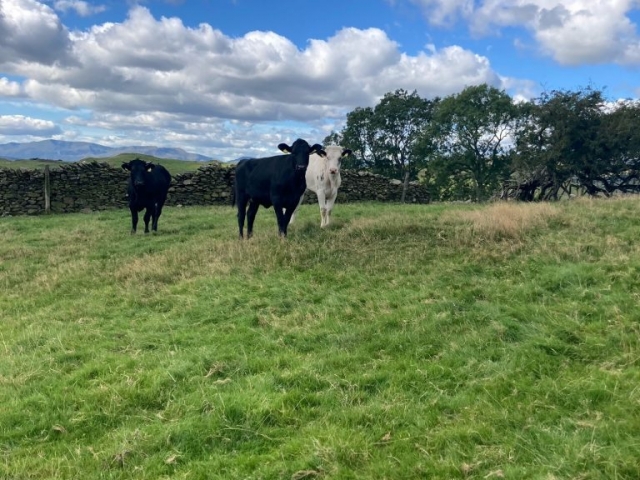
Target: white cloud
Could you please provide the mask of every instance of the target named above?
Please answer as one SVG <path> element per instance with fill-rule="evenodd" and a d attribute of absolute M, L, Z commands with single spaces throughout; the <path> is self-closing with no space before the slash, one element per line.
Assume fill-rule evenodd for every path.
<path fill-rule="evenodd" d="M 0 135 L 24 135 L 40 137 L 47 137 L 61 133 L 61 129 L 54 122 L 45 120 L 28 117 L 20 115 L 0 115 Z"/>
<path fill-rule="evenodd" d="M 483 0 L 475 2 L 471 0 L 409 0 L 423 9 L 428 20 L 434 24 L 450 23 L 459 18 L 465 19 L 473 33 L 480 35 L 490 34 L 498 27 L 522 26 L 530 31 L 543 52 L 564 65 L 592 64 L 613 62 L 624 65 L 640 65 L 640 38 L 636 31 L 636 26 L 629 17 L 630 12 L 639 7 L 637 0 Z"/>
<path fill-rule="evenodd" d="M 424 11 L 430 22 L 437 25 L 447 25 L 451 24 L 461 17 L 463 18 L 471 16 L 474 10 L 474 0 L 411 0 L 411 2 L 420 6 Z"/>
<path fill-rule="evenodd" d="M 66 12 L 71 10 L 76 12 L 79 16 L 86 17 L 98 13 L 102 12 L 106 10 L 106 6 L 102 5 L 92 5 L 85 1 L 79 0 L 56 0 L 54 3 L 54 8 L 59 11 Z"/>
<path fill-rule="evenodd" d="M 437 49 L 432 45 L 416 55 L 408 55 L 381 29 L 344 28 L 328 39 L 312 39 L 302 50 L 286 38 L 273 32 L 253 31 L 239 37 L 230 37 L 206 24 L 190 29 L 177 18 L 154 18 L 146 7 L 134 6 L 124 22 L 96 25 L 86 30 L 68 32 L 51 8 L 32 0 L 3 0 L 0 5 L 11 4 L 11 22 L 0 22 L 12 28 L 14 54 L 0 55 L 0 71 L 22 79 L 19 86 L 11 84 L 11 91 L 18 89 L 29 101 L 64 109 L 89 111 L 88 115 L 72 115 L 62 136 L 72 136 L 85 127 L 113 132 L 114 138 L 128 138 L 127 143 L 142 143 L 202 146 L 203 153 L 216 154 L 223 145 L 233 148 L 272 148 L 290 134 L 289 141 L 307 134 L 314 142 L 321 141 L 332 128 L 338 128 L 348 112 L 357 106 L 373 106 L 385 93 L 400 88 L 417 91 L 423 97 L 442 96 L 457 92 L 466 86 L 486 82 L 501 88 L 509 81 L 494 72 L 487 58 L 457 46 Z M 16 54 L 34 39 L 26 36 L 27 32 L 48 32 L 56 41 L 34 44 L 30 57 Z M 0 94 L 10 88 L 0 85 Z"/>
<path fill-rule="evenodd" d="M 194 29 L 185 27 L 177 18 L 155 19 L 145 7 L 134 7 L 124 22 L 96 26 L 85 32 L 75 32 L 69 35 L 74 64 L 63 66 L 33 62 L 9 65 L 14 74 L 26 77 L 24 89 L 32 99 L 51 103 L 66 108 L 90 108 L 99 111 L 159 111 L 256 121 L 289 119 L 306 121 L 325 116 L 335 117 L 356 106 L 372 104 L 388 91 L 397 88 L 416 89 L 424 96 L 442 95 L 457 91 L 466 84 L 485 82 L 499 84 L 499 79 L 485 58 L 456 46 L 411 56 L 401 53 L 398 46 L 382 30 L 346 28 L 327 40 L 313 40 L 301 51 L 289 40 L 275 33 L 255 31 L 238 38 L 231 38 L 205 24 Z"/>
<path fill-rule="evenodd" d="M 637 108 L 640 107 L 640 99 L 630 99 L 621 98 L 611 101 L 605 101 L 601 106 L 601 110 L 606 113 L 611 113 L 620 108 L 623 107 Z"/>
<path fill-rule="evenodd" d="M 509 78 L 504 76 L 502 79 L 502 85 L 504 89 L 512 92 L 512 97 L 515 102 L 521 102 L 533 99 L 538 93 L 539 86 L 534 81 Z"/>
<path fill-rule="evenodd" d="M 89 131 L 96 129 L 103 129 L 113 133 L 104 137 L 100 142 L 112 146 L 126 146 L 134 144 L 174 147 L 182 146 L 186 150 L 207 155 L 217 159 L 229 160 L 244 156 L 266 156 L 278 153 L 277 145 L 283 141 L 290 142 L 300 137 L 319 143 L 336 126 L 297 124 L 285 125 L 263 124 L 233 120 L 224 120 L 213 118 L 188 117 L 164 113 L 150 113 L 137 115 L 97 114 L 88 119 L 77 116 L 68 117 L 65 123 L 70 127 L 88 127 Z M 96 141 L 90 137 L 77 134 L 78 129 L 68 128 L 58 139 L 84 141 Z"/>
<path fill-rule="evenodd" d="M 20 96 L 21 92 L 20 83 L 13 81 L 11 81 L 5 77 L 0 77 L 0 96 L 11 97 L 15 97 Z"/>
<path fill-rule="evenodd" d="M 56 61 L 65 63 L 67 59 L 67 50 L 70 45 L 68 32 L 52 9 L 46 5 L 33 0 L 1 0 L 0 5 L 0 66 L 5 71 L 4 65 L 32 62 L 50 64 Z"/>

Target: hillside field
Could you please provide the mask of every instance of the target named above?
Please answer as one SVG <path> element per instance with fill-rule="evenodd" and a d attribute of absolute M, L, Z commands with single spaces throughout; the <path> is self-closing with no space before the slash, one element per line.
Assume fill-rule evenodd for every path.
<path fill-rule="evenodd" d="M 286 241 L 277 238 L 274 210 L 259 210 L 253 240 L 238 241 L 235 211 L 228 207 L 165 207 L 157 235 L 131 234 L 128 210 L 49 216 L 0 218 L 0 478 L 15 479 L 560 479 L 640 479 L 640 197 L 604 200 L 579 199 L 550 204 L 337 204 L 334 225 L 321 231 L 317 205 L 304 205 Z"/>
<path fill-rule="evenodd" d="M 192 161 L 169 159 L 159 158 L 148 155 L 132 153 L 134 154 L 120 154 L 112 157 L 96 158 L 89 157 L 78 162 L 64 162 L 52 160 L 33 159 L 33 160 L 12 160 L 0 159 L 0 168 L 14 168 L 41 169 L 48 164 L 50 168 L 56 168 L 61 165 L 93 161 L 100 163 L 106 163 L 119 169 L 122 163 L 138 158 L 165 166 L 172 175 L 194 171 L 198 169 L 199 167 L 213 163 L 225 164 L 217 161 L 205 162 Z"/>

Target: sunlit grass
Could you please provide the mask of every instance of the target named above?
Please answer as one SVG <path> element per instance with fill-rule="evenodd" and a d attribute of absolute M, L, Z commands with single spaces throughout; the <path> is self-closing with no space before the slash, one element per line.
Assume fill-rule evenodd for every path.
<path fill-rule="evenodd" d="M 607 199 L 553 204 L 433 205 L 337 204 L 332 227 L 319 229 L 316 205 L 304 205 L 287 241 L 279 240 L 273 210 L 260 210 L 251 241 L 238 241 L 235 211 L 224 207 L 165 208 L 157 235 L 129 235 L 128 211 L 0 219 L 0 478 L 417 478 L 640 478 L 639 306 L 640 302 L 640 198 Z"/>

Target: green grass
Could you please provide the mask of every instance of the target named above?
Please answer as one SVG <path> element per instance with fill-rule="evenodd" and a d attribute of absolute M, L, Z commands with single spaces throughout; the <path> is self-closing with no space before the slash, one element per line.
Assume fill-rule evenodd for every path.
<path fill-rule="evenodd" d="M 369 204 L 336 205 L 334 226 L 321 231 L 317 205 L 304 205 L 287 241 L 278 240 L 273 210 L 259 210 L 254 239 L 242 242 L 236 239 L 235 212 L 229 208 L 165 208 L 157 235 L 129 235 L 128 211 L 0 219 L 0 478 L 217 479 L 635 479 L 640 478 L 640 215 L 640 198 L 577 200 L 554 205 L 412 206 Z"/>
<path fill-rule="evenodd" d="M 216 161 L 204 162 L 180 160 L 159 158 L 148 155 L 131 153 L 133 154 L 121 154 L 113 157 L 103 158 L 87 158 L 82 161 L 95 161 L 103 163 L 107 163 L 112 166 L 119 168 L 123 162 L 127 162 L 135 158 L 137 158 L 162 165 L 169 170 L 172 175 L 194 171 L 198 169 L 199 167 L 210 164 L 216 164 L 227 165 L 224 163 Z"/>
<path fill-rule="evenodd" d="M 215 163 L 225 165 L 227 165 L 218 161 L 204 162 L 158 158 L 153 156 L 141 154 L 120 154 L 116 156 L 101 158 L 87 157 L 80 162 L 86 162 L 95 161 L 101 163 L 106 163 L 119 169 L 123 162 L 127 162 L 135 158 L 138 158 L 165 166 L 172 175 L 194 171 L 204 165 Z M 50 168 L 55 168 L 73 162 L 66 162 L 36 159 L 32 160 L 17 160 L 13 161 L 0 159 L 0 168 L 16 168 L 41 169 L 48 164 Z"/>
<path fill-rule="evenodd" d="M 11 160 L 0 158 L 0 168 L 20 169 L 42 169 L 47 165 L 51 168 L 56 168 L 67 163 L 68 162 L 64 162 L 55 160 L 35 159 Z"/>

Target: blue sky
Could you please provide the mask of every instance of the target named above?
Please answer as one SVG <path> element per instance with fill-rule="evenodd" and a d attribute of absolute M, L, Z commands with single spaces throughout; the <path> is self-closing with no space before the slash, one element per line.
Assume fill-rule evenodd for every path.
<path fill-rule="evenodd" d="M 49 139 L 90 141 L 112 146 L 141 144 L 178 147 L 224 160 L 275 153 L 277 143 L 301 137 L 315 143 L 344 124 L 346 113 L 359 106 L 373 106 L 386 93 L 402 87 L 428 98 L 456 93 L 468 85 L 487 82 L 519 98 L 531 98 L 545 89 L 603 88 L 609 99 L 640 97 L 640 4 L 635 0 L 283 0 L 150 0 L 144 1 L 0 0 L 0 143 Z"/>

